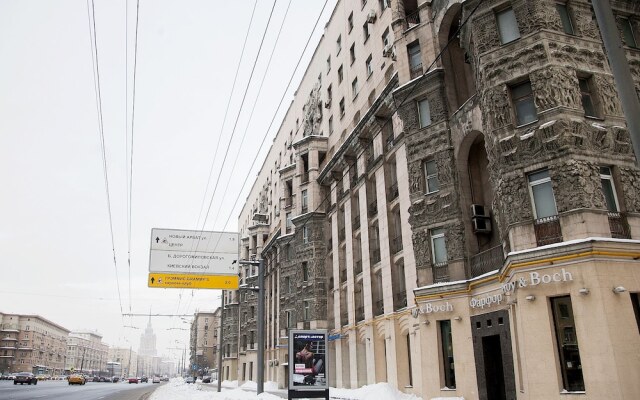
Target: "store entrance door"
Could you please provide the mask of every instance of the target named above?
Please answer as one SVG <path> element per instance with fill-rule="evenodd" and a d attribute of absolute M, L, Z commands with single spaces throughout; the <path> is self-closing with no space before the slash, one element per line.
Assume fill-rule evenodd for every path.
<path fill-rule="evenodd" d="M 471 322 L 479 399 L 484 400 L 516 400 L 515 376 L 514 372 L 511 339 L 509 324 L 509 315 L 507 310 L 502 310 L 471 317 Z"/>

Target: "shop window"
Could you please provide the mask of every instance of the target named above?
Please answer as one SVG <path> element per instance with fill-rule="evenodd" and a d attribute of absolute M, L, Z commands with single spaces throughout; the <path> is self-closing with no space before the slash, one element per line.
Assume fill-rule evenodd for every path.
<path fill-rule="evenodd" d="M 425 183 L 426 189 L 426 193 L 429 194 L 434 193 L 439 191 L 439 181 L 436 160 L 429 160 L 424 163 Z"/>
<path fill-rule="evenodd" d="M 428 127 L 432 123 L 431 119 L 429 103 L 427 99 L 425 99 L 418 101 L 419 124 L 420 128 Z"/>
<path fill-rule="evenodd" d="M 517 20 L 514 12 L 512 8 L 507 8 L 497 13 L 496 15 L 500 40 L 502 44 L 506 44 L 520 38 L 520 33 L 518 27 Z"/>
<path fill-rule="evenodd" d="M 630 293 L 630 297 L 638 328 L 638 329 L 640 333 L 640 304 L 639 293 Z"/>
<path fill-rule="evenodd" d="M 557 215 L 557 211 L 554 194 L 548 169 L 543 169 L 545 170 L 535 172 L 528 175 L 530 194 L 533 205 L 534 216 L 536 219 L 540 219 Z"/>
<path fill-rule="evenodd" d="M 438 322 L 440 330 L 439 329 L 440 337 L 440 345 L 442 353 L 442 364 L 443 386 L 449 389 L 456 389 L 455 368 L 451 328 L 451 320 L 444 320 Z"/>
<path fill-rule="evenodd" d="M 624 42 L 628 47 L 637 48 L 637 44 L 631 22 L 628 18 L 621 18 L 620 20 L 621 26 Z"/>
<path fill-rule="evenodd" d="M 574 35 L 574 29 L 570 13 L 568 7 L 566 3 L 557 3 L 556 6 L 562 25 L 563 31 L 567 34 Z"/>
<path fill-rule="evenodd" d="M 599 105 L 597 94 L 594 89 L 594 84 L 593 80 L 590 76 L 589 78 L 578 78 L 580 88 L 582 105 L 585 113 L 585 116 L 589 117 L 600 118 Z"/>
<path fill-rule="evenodd" d="M 574 318 L 570 296 L 559 297 L 551 298 L 551 304 L 553 312 L 554 324 L 559 357 L 564 389 L 569 392 L 584 391 L 585 388 L 579 351 L 578 342 L 576 334 Z"/>
<path fill-rule="evenodd" d="M 511 96 L 516 116 L 517 125 L 520 126 L 533 122 L 537 120 L 537 112 L 534 101 L 534 98 L 530 81 L 526 81 L 510 87 Z"/>
<path fill-rule="evenodd" d="M 602 191 L 605 198 L 606 205 L 609 212 L 619 212 L 619 207 L 613 178 L 612 174 L 611 167 L 606 166 L 602 166 L 600 169 L 600 175 Z"/>

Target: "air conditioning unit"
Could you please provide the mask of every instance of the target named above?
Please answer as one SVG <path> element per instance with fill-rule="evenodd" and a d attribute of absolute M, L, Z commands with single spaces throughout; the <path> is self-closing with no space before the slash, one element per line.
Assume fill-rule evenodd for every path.
<path fill-rule="evenodd" d="M 489 218 L 490 216 L 490 212 L 489 208 L 482 205 L 476 204 L 472 204 L 471 207 L 471 214 L 472 218 L 478 217 Z"/>
<path fill-rule="evenodd" d="M 472 224 L 474 233 L 489 233 L 492 231 L 491 222 L 490 218 L 484 217 L 474 217 L 472 220 Z"/>
<path fill-rule="evenodd" d="M 373 24 L 374 23 L 375 23 L 377 17 L 376 13 L 374 9 L 371 9 L 368 14 L 367 17 L 367 23 Z"/>
<path fill-rule="evenodd" d="M 328 109 L 330 108 L 331 104 L 331 99 L 327 99 L 324 103 L 324 107 Z"/>
<path fill-rule="evenodd" d="M 383 53 L 383 57 L 390 57 L 392 54 L 393 50 L 393 46 L 392 44 L 388 44 L 384 46 Z"/>

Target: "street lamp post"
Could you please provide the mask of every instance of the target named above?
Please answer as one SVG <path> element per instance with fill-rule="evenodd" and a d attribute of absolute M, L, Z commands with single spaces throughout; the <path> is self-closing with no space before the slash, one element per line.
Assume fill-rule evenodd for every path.
<path fill-rule="evenodd" d="M 222 371 L 222 362 L 223 330 L 224 312 L 225 302 L 224 293 L 222 293 L 222 299 L 220 313 L 220 329 L 219 338 L 218 353 L 217 378 L 218 384 L 217 391 L 221 393 Z"/>
<path fill-rule="evenodd" d="M 265 314 L 264 293 L 264 262 L 262 258 L 261 259 L 248 261 L 242 260 L 238 263 L 241 265 L 249 265 L 258 266 L 258 288 L 257 286 L 258 298 L 257 323 L 257 347 L 257 394 L 263 393 L 264 389 L 264 358 L 265 338 L 264 340 L 265 323 L 264 312 Z M 252 288 L 253 291 L 257 289 Z"/>

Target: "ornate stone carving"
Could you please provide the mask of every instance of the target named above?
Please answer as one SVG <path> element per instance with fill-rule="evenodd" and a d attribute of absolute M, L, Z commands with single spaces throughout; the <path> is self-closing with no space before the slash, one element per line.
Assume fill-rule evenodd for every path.
<path fill-rule="evenodd" d="M 567 65 L 588 65 L 590 69 L 595 69 L 604 70 L 606 63 L 606 58 L 602 51 L 591 50 L 586 48 L 580 48 L 574 45 L 564 43 L 560 43 L 551 41 L 548 45 L 551 57 L 555 61 Z"/>
<path fill-rule="evenodd" d="M 581 7 L 576 4 L 576 6 L 572 7 L 573 15 L 574 19 L 573 20 L 574 29 L 576 34 L 585 37 L 592 39 L 598 40 L 600 39 L 599 30 L 597 25 L 593 17 L 593 14 L 590 7 Z"/>
<path fill-rule="evenodd" d="M 322 120 L 322 101 L 320 95 L 320 91 L 321 85 L 319 80 L 314 86 L 305 105 L 303 107 L 303 136 L 316 135 L 320 133 L 320 123 Z"/>
<path fill-rule="evenodd" d="M 532 87 L 535 97 L 535 102 L 538 113 L 545 110 L 561 106 L 577 109 L 581 108 L 581 102 L 577 77 L 573 71 L 569 69 L 561 67 L 549 67 L 533 72 L 530 76 Z"/>
<path fill-rule="evenodd" d="M 486 117 L 484 120 L 485 122 L 485 129 L 488 133 L 512 123 L 512 118 L 506 85 L 501 85 L 489 89 L 483 92 L 482 97 L 482 102 Z"/>
<path fill-rule="evenodd" d="M 481 54 L 499 46 L 500 46 L 500 43 L 497 30 L 497 23 L 493 12 L 489 12 L 474 18 L 472 22 L 472 34 L 477 54 Z"/>
<path fill-rule="evenodd" d="M 624 201 L 623 201 L 626 212 L 632 212 L 636 213 L 640 212 L 640 171 L 636 168 L 619 168 L 620 183 L 622 188 Z"/>
<path fill-rule="evenodd" d="M 552 166 L 551 175 L 558 212 L 560 213 L 575 209 L 586 208 L 606 209 L 600 183 L 599 165 L 595 163 L 581 160 L 570 159 L 566 159 Z"/>
<path fill-rule="evenodd" d="M 602 110 L 605 115 L 612 116 L 623 116 L 622 110 L 617 90 L 612 76 L 597 74 L 593 76 L 598 93 L 598 96 L 602 105 Z"/>

